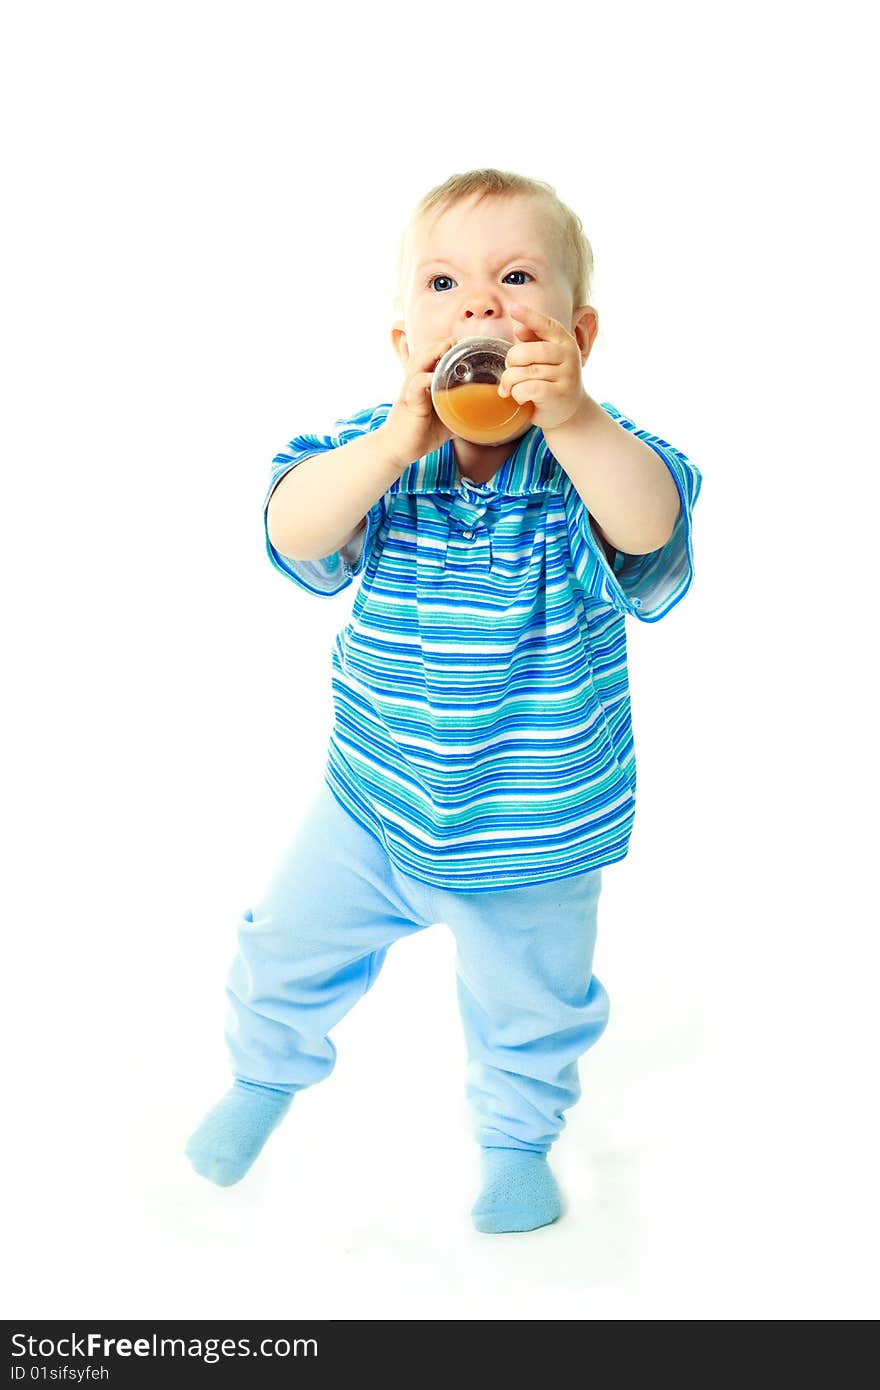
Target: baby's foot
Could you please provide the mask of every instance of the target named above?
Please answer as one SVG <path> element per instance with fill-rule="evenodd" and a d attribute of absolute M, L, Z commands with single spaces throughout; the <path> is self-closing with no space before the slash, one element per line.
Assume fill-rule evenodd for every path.
<path fill-rule="evenodd" d="M 285 1114 L 292 1101 L 292 1094 L 244 1081 L 236 1081 L 232 1088 L 206 1116 L 188 1142 L 186 1153 L 196 1172 L 221 1186 L 231 1186 L 244 1176 L 260 1152 L 270 1134 Z"/>
<path fill-rule="evenodd" d="M 489 1148 L 481 1150 L 483 1185 L 471 1214 L 476 1230 L 486 1233 L 523 1232 L 551 1223 L 560 1215 L 561 1207 L 559 1191 L 545 1155 L 519 1149 Z"/>

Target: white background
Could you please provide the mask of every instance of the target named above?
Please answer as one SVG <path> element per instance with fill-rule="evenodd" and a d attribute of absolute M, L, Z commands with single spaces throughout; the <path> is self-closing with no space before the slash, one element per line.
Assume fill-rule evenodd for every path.
<path fill-rule="evenodd" d="M 3 27 L 4 185 L 4 802 L 5 1316 L 37 1318 L 834 1319 L 876 1317 L 877 854 L 874 653 L 877 520 L 877 223 L 871 221 L 873 64 L 863 4 L 682 5 L 443 7 L 201 3 L 95 4 L 8 5 Z M 584 385 L 684 451 L 703 472 L 691 593 L 657 625 L 627 620 L 640 797 L 629 857 L 604 873 L 596 970 L 613 1001 L 610 1029 L 580 1065 L 584 1094 L 552 1154 L 569 1209 L 558 1224 L 524 1236 L 478 1236 L 468 1220 L 479 1169 L 463 1098 L 464 1055 L 455 1003 L 452 936 L 442 924 L 395 947 L 375 988 L 334 1032 L 340 1059 L 330 1080 L 302 1095 L 245 1182 L 223 1191 L 194 1176 L 182 1153 L 189 1132 L 227 1086 L 224 985 L 239 911 L 255 901 L 321 778 L 331 724 L 330 647 L 355 598 L 313 599 L 277 574 L 264 551 L 261 510 L 272 456 L 294 434 L 396 396 L 401 374 L 389 338 L 398 232 L 420 196 L 453 173 L 487 164 L 544 179 L 578 212 L 594 247 L 600 328 Z"/>

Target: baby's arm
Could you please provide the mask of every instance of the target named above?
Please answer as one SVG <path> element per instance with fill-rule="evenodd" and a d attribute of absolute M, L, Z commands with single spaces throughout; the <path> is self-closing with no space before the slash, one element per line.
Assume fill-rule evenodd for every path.
<path fill-rule="evenodd" d="M 266 514 L 270 542 L 281 554 L 291 559 L 307 561 L 323 559 L 348 546 L 365 526 L 366 514 L 402 473 L 404 466 L 380 428 L 331 450 L 305 459 L 283 476 L 271 496 Z"/>
<path fill-rule="evenodd" d="M 651 552 L 638 539 L 622 542 L 605 516 L 601 526 L 594 517 L 592 491 L 589 510 L 571 475 L 563 486 L 563 497 L 567 513 L 573 573 L 590 597 L 644 622 L 656 622 L 681 600 L 694 580 L 692 511 L 699 495 L 702 481 L 700 472 L 682 452 L 648 431 L 637 429 L 636 424 L 607 401 L 601 406 L 620 433 L 645 442 L 667 470 L 679 499 L 679 514 L 664 545 L 661 531 Z M 564 470 L 568 467 L 564 458 L 559 460 Z M 627 544 L 633 545 L 632 551 L 622 548 Z"/>
<path fill-rule="evenodd" d="M 606 536 L 621 552 L 635 556 L 664 548 L 673 533 L 681 510 L 678 488 L 670 470 L 657 451 L 631 431 L 623 428 L 596 402 L 584 392 L 582 402 L 570 419 L 560 426 L 544 430 L 546 442 L 583 501 L 603 515 Z"/>

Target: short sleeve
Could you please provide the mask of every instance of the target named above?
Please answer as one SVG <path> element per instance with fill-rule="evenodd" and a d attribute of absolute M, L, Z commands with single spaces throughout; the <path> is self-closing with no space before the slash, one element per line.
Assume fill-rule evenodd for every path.
<path fill-rule="evenodd" d="M 321 596 L 332 596 L 344 590 L 364 568 L 386 514 L 385 497 L 380 498 L 367 513 L 366 524 L 341 550 L 321 559 L 304 561 L 285 556 L 272 545 L 268 529 L 268 508 L 272 494 L 283 477 L 305 459 L 341 446 L 379 427 L 388 415 L 390 404 L 362 410 L 352 416 L 337 420 L 328 434 L 307 433 L 296 436 L 272 459 L 270 480 L 263 506 L 265 544 L 270 560 L 279 571 L 307 592 Z"/>
<path fill-rule="evenodd" d="M 646 554 L 632 555 L 617 551 L 610 565 L 598 536 L 593 532 L 587 508 L 569 479 L 563 493 L 567 519 L 573 572 L 581 585 L 592 597 L 644 622 L 656 622 L 682 599 L 691 585 L 694 575 L 692 534 L 693 510 L 701 488 L 701 474 L 685 455 L 664 440 L 641 429 L 612 405 L 603 402 L 602 407 L 621 427 L 634 433 L 657 453 L 671 473 L 679 493 L 680 509 L 674 530 L 664 547 Z"/>

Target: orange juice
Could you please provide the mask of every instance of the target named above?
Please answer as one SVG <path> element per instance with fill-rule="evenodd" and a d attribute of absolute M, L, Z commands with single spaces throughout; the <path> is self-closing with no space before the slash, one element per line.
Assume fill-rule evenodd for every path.
<path fill-rule="evenodd" d="M 490 444 L 505 442 L 524 429 L 535 413 L 531 401 L 521 405 L 511 396 L 499 397 L 496 383 L 465 383 L 450 389 L 436 390 L 433 394 L 433 402 L 437 415 L 450 430 L 470 442 Z"/>

